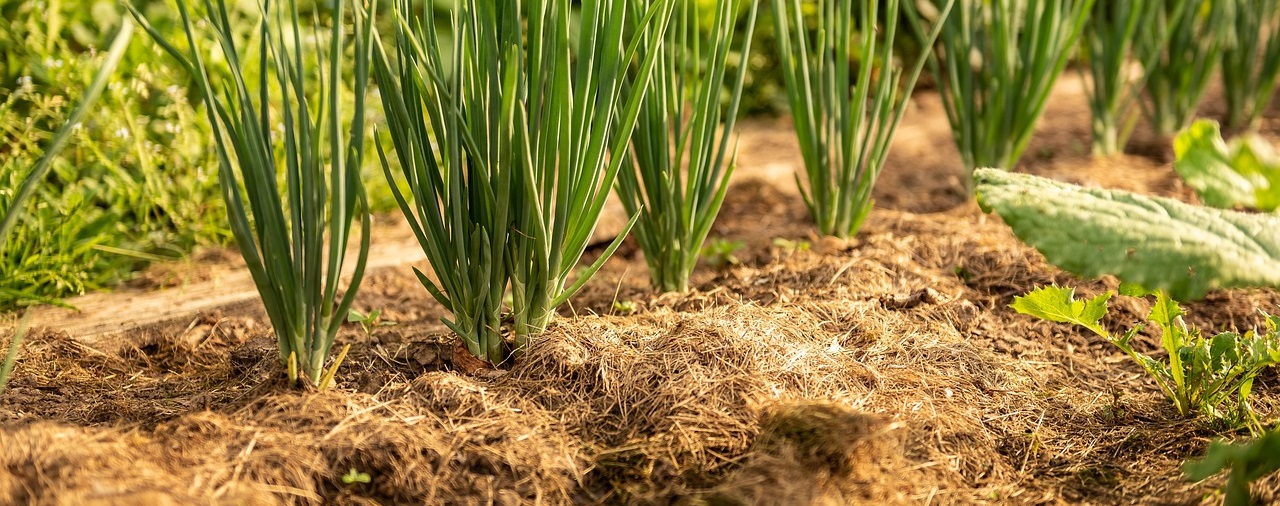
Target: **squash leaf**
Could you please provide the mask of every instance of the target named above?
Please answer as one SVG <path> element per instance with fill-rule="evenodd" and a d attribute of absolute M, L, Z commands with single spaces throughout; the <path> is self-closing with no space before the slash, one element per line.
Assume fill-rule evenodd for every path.
<path fill-rule="evenodd" d="M 1166 198 L 1150 197 L 1122 191 L 1088 188 L 1029 175 L 1011 173 L 996 169 L 979 169 L 974 172 L 978 202 L 986 212 L 996 211 L 1022 241 L 1039 250 L 1049 262 L 1077 275 L 1087 277 L 1114 275 L 1123 281 L 1151 289 L 1167 291 L 1176 301 L 1202 298 L 1209 290 L 1238 287 L 1280 287 L 1280 216 L 1251 214 L 1194 206 Z"/>

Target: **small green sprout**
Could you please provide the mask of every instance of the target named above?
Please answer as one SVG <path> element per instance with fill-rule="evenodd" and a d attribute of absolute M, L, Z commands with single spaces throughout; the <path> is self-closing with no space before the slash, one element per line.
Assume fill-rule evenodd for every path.
<path fill-rule="evenodd" d="M 734 254 L 746 245 L 741 241 L 732 241 L 719 238 L 713 238 L 707 246 L 703 247 L 701 252 L 707 263 L 711 268 L 721 269 L 741 264 L 741 260 Z"/>
<path fill-rule="evenodd" d="M 371 483 L 371 477 L 369 474 L 359 471 L 353 467 L 341 478 L 344 484 L 353 485 L 357 483 L 366 484 Z"/>
<path fill-rule="evenodd" d="M 615 300 L 612 305 L 616 314 L 627 315 L 634 313 L 636 311 L 637 307 L 636 303 L 632 300 Z"/>
<path fill-rule="evenodd" d="M 785 251 L 789 254 L 793 254 L 799 251 L 806 251 L 810 250 L 811 246 L 810 242 L 806 240 L 791 240 L 779 237 L 772 240 L 772 245 Z"/>
<path fill-rule="evenodd" d="M 355 309 L 351 309 L 347 317 L 347 322 L 352 323 L 359 323 L 366 335 L 371 336 L 378 328 L 398 325 L 395 321 L 381 319 L 382 310 L 373 310 L 366 314 Z"/>

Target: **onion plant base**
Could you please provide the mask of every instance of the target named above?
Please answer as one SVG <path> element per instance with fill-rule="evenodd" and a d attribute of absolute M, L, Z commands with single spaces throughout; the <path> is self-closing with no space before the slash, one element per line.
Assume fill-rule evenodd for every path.
<path fill-rule="evenodd" d="M 845 238 L 859 231 L 872 206 L 871 192 L 884 165 L 893 137 L 909 103 L 908 99 L 928 58 L 924 54 L 911 66 L 898 64 L 894 51 L 902 8 L 899 1 L 876 2 L 820 1 L 815 18 L 820 26 L 816 39 L 811 38 L 801 0 L 773 0 L 776 31 L 779 37 L 779 53 L 791 112 L 804 163 L 805 177 L 795 176 L 808 211 L 822 234 Z M 941 28 L 955 0 L 946 0 L 940 12 L 939 25 L 929 32 L 920 31 L 922 45 L 930 48 L 942 32 Z M 857 57 L 857 66 L 843 54 Z"/>
<path fill-rule="evenodd" d="M 304 45 L 296 0 L 258 2 L 257 52 L 239 41 L 225 0 L 203 0 L 205 16 L 199 24 L 192 19 L 187 0 L 177 0 L 188 47 L 183 51 L 165 39 L 133 5 L 128 8 L 150 35 L 195 81 L 202 96 L 219 160 L 218 174 L 233 235 L 262 299 L 276 335 L 281 361 L 293 382 L 304 376 L 315 386 L 321 385 L 329 352 L 362 282 L 368 255 L 371 223 L 360 168 L 364 154 L 365 92 L 369 80 L 374 3 L 351 0 L 354 37 L 346 37 L 346 0 L 334 2 L 328 33 Z M 348 120 L 343 109 L 344 47 L 353 41 L 354 107 Z M 337 297 L 352 231 L 352 221 L 358 217 L 361 224 L 354 269 L 341 297 Z M 205 26 L 212 28 L 225 67 L 211 70 L 198 31 Z M 258 81 L 251 82 L 244 77 L 244 62 L 256 58 Z M 313 72 L 303 62 L 313 55 L 318 60 Z M 282 193 L 277 181 L 283 174 L 286 187 Z M 229 76 L 215 85 L 213 75 Z"/>

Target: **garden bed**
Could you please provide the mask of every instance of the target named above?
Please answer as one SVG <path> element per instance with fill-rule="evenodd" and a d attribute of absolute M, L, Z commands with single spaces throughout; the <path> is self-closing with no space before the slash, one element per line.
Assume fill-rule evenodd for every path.
<path fill-rule="evenodd" d="M 42 311 L 0 407 L 0 502 L 100 504 L 276 503 L 579 504 L 603 503 L 838 504 L 869 502 L 900 504 L 1196 504 L 1212 499 L 1220 480 L 1197 484 L 1183 480 L 1179 466 L 1219 435 L 1199 422 L 1181 418 L 1141 368 L 1109 344 L 1073 327 L 1036 321 L 1007 308 L 1013 297 L 1054 281 L 1089 294 L 1116 288 L 1115 280 L 1081 281 L 1059 272 L 963 195 L 960 164 L 935 93 L 922 92 L 899 133 L 866 227 L 850 242 L 816 238 L 791 176 L 800 163 L 792 131 L 783 121 L 755 120 L 743 125 L 741 165 L 712 236 L 745 242 L 736 267 L 698 270 L 690 294 L 653 294 L 639 250 L 628 242 L 526 355 L 508 370 L 473 369 L 438 319 L 446 314 L 393 252 L 371 275 L 355 304 L 398 324 L 367 333 L 352 324 L 338 338 L 354 344 L 331 391 L 315 392 L 287 387 L 263 311 L 229 255 L 213 253 L 192 262 L 153 268 L 153 282 L 95 297 L 91 316 Z M 1167 141 L 1136 137 L 1139 155 L 1096 163 L 1088 157 L 1089 114 L 1075 74 L 1061 81 L 1021 170 L 1075 182 L 1192 199 L 1171 169 Z M 1260 326 L 1259 310 L 1276 310 L 1280 292 L 1232 289 L 1186 306 L 1189 322 L 1208 328 Z M 1280 413 L 1280 376 L 1270 370 L 1254 388 L 1254 408 L 1271 419 Z M 156 316 L 154 300 L 197 301 L 240 290 L 251 296 Z M 1117 300 L 1109 325 L 1128 328 L 1148 314 L 1145 301 Z M 409 237 L 402 229 L 378 235 L 373 252 L 392 252 Z M 1273 478 L 1256 484 L 1262 501 L 1280 501 L 1280 481 Z M 1148 329 L 1138 339 L 1142 351 L 1157 354 L 1159 338 Z M 1263 128 L 1273 142 L 1280 125 L 1272 118 Z M 779 245 L 778 238 L 809 243 L 808 249 Z M 618 301 L 631 302 L 635 312 L 619 315 Z"/>

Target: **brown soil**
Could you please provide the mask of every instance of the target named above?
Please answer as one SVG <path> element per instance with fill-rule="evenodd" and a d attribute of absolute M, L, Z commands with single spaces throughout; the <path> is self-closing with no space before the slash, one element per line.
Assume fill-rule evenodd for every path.
<path fill-rule="evenodd" d="M 0 408 L 0 503 L 79 504 L 615 504 L 1195 504 L 1216 502 L 1220 480 L 1185 482 L 1178 467 L 1225 433 L 1180 417 L 1140 368 L 1111 346 L 1075 328 L 1036 321 L 1008 309 L 1012 297 L 1049 282 L 1075 286 L 1088 295 L 1117 287 L 1114 280 L 1078 280 L 1055 269 L 1015 239 L 997 217 L 982 214 L 963 193 L 959 163 L 936 96 L 925 93 L 907 118 L 876 193 L 878 208 L 854 240 L 816 238 L 791 176 L 800 161 L 786 121 L 755 120 L 743 125 L 741 167 L 713 235 L 746 242 L 739 265 L 722 270 L 700 269 L 688 294 L 657 294 L 650 290 L 641 253 L 629 242 L 522 360 L 506 370 L 459 373 L 452 339 L 438 320 L 446 313 L 423 290 L 410 270 L 422 257 L 387 245 L 406 241 L 403 229 L 378 234 L 385 259 L 363 286 L 357 305 L 398 323 L 368 335 L 353 325 L 338 338 L 353 345 L 335 388 L 321 393 L 286 386 L 261 308 L 245 291 L 233 254 L 211 252 L 186 263 L 159 267 L 142 284 L 70 303 L 92 310 L 82 314 L 42 310 Z M 1096 162 L 1088 156 L 1088 115 L 1076 76 L 1065 76 L 1020 170 L 1086 184 L 1192 199 L 1152 140 L 1136 139 L 1141 155 Z M 1236 289 L 1187 305 L 1190 322 L 1210 328 L 1260 326 L 1259 312 L 1280 305 L 1280 292 Z M 1280 376 L 1269 372 L 1254 386 L 1255 407 L 1271 421 L 1280 413 Z M 1146 315 L 1147 301 L 1117 300 L 1110 324 L 1128 327 Z M 1280 501 L 1280 479 L 1257 485 L 1262 501 Z M 794 251 L 773 244 L 775 238 L 809 241 L 811 249 Z M 1146 332 L 1138 346 L 1157 354 L 1158 336 Z M 617 299 L 634 302 L 633 314 L 614 314 Z M 1280 125 L 1270 120 L 1263 129 L 1274 140 Z"/>

